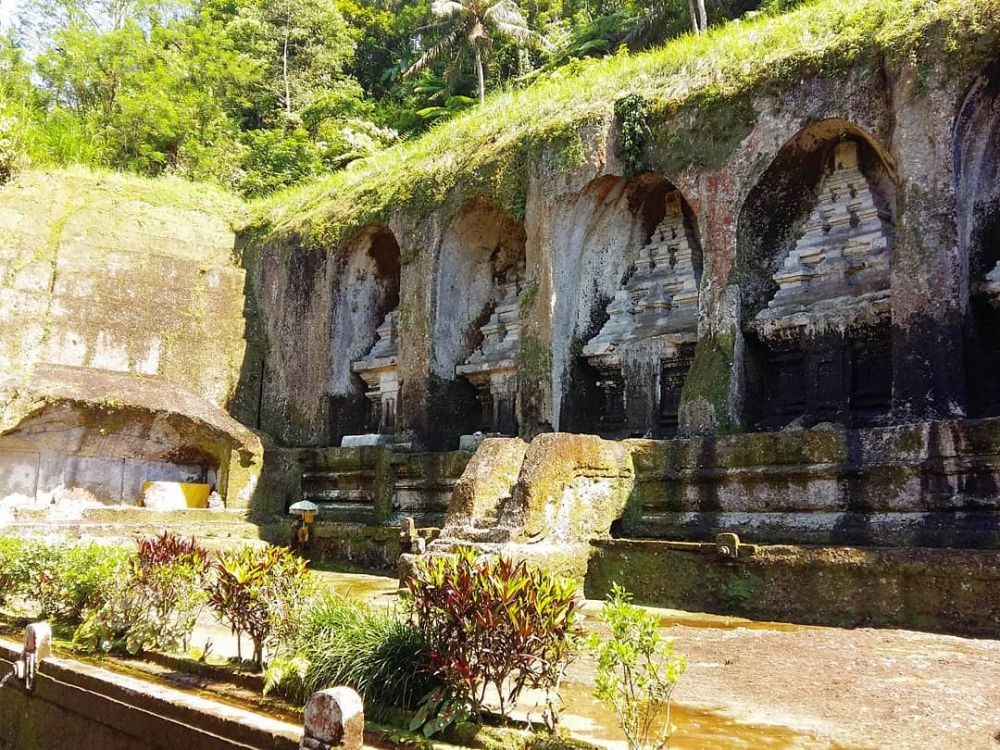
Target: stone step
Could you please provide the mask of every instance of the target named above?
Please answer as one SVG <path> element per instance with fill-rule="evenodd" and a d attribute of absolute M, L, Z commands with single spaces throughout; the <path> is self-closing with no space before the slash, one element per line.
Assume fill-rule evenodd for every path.
<path fill-rule="evenodd" d="M 372 502 L 329 502 L 313 500 L 319 507 L 318 519 L 322 521 L 344 523 L 358 523 L 377 526 L 378 522 Z"/>
<path fill-rule="evenodd" d="M 495 526 L 489 527 L 464 526 L 451 529 L 449 533 L 449 538 L 457 542 L 486 543 L 490 543 L 501 544 L 509 541 L 512 533 L 510 529 Z"/>

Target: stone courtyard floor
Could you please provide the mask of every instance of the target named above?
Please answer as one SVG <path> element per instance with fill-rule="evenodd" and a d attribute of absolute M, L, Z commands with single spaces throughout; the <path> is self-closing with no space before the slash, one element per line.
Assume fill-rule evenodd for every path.
<path fill-rule="evenodd" d="M 759 748 L 885 748 L 895 750 L 1000 750 L 1000 640 L 973 639 L 900 630 L 809 627 L 654 609 L 660 617 L 665 633 L 676 639 L 677 650 L 688 658 L 687 670 L 676 690 L 672 717 L 677 730 L 669 746 L 675 750 L 727 750 Z M 613 717 L 591 694 L 594 662 L 583 656 L 570 667 L 562 694 L 565 705 L 564 723 L 575 736 L 620 750 L 626 746 Z M 319 572 L 324 584 L 353 597 L 391 606 L 397 601 L 397 584 L 394 578 L 358 574 Z M 235 642 L 226 628 L 204 615 L 192 643 L 198 647 L 211 637 L 216 656 L 235 655 Z M 587 627 L 599 627 L 600 602 L 588 602 L 584 609 Z"/>

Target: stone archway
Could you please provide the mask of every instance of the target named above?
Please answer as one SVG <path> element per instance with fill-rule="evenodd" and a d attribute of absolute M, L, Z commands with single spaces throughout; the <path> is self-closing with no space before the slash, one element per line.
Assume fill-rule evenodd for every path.
<path fill-rule="evenodd" d="M 569 257 L 565 266 L 573 288 L 556 298 L 567 300 L 563 310 L 558 310 L 554 340 L 573 341 L 569 348 L 575 355 L 561 402 L 561 426 L 573 431 L 598 433 L 606 437 L 671 436 L 676 432 L 680 395 L 697 339 L 698 296 L 701 274 L 701 251 L 692 210 L 680 192 L 660 174 L 644 173 L 634 178 L 604 177 L 590 183 L 580 194 L 568 234 L 572 243 L 558 249 Z"/>
<path fill-rule="evenodd" d="M 525 285 L 525 233 L 522 223 L 480 201 L 472 201 L 456 212 L 444 234 L 438 254 L 435 274 L 432 331 L 431 396 L 428 400 L 430 445 L 441 446 L 454 443 L 460 435 L 477 431 L 510 435 L 517 434 L 517 368 L 519 353 L 520 297 Z"/>
<path fill-rule="evenodd" d="M 397 330 L 401 266 L 399 245 L 391 231 L 385 226 L 370 226 L 361 231 L 348 246 L 339 262 L 334 284 L 332 321 L 330 421 L 332 441 L 336 444 L 346 435 L 364 433 L 390 435 L 394 432 L 398 389 L 397 368 Z"/>
<path fill-rule="evenodd" d="M 825 120 L 807 127 L 783 146 L 750 192 L 738 216 L 735 276 L 741 291 L 741 323 L 746 343 L 746 422 L 758 429 L 776 429 L 791 424 L 809 425 L 826 420 L 861 426 L 879 422 L 891 410 L 892 388 L 890 269 L 895 234 L 896 210 L 895 176 L 886 154 L 865 131 L 841 120 Z"/>
<path fill-rule="evenodd" d="M 965 341 L 968 409 L 971 416 L 1000 416 L 1000 61 L 985 72 L 975 83 L 959 109 L 954 130 L 954 171 L 956 183 L 957 226 L 960 249 L 968 269 L 969 299 Z"/>

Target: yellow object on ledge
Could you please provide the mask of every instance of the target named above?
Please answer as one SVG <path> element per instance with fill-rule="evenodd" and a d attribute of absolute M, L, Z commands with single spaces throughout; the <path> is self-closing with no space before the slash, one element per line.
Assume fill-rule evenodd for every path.
<path fill-rule="evenodd" d="M 148 481 L 143 484 L 140 505 L 155 510 L 164 511 L 188 508 L 208 508 L 208 498 L 211 492 L 211 485 L 206 483 L 193 483 L 158 481 Z"/>

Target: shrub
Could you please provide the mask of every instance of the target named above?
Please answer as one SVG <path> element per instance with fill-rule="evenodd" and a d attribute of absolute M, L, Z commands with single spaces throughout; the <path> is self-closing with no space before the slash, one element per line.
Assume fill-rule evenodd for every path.
<path fill-rule="evenodd" d="M 130 554 L 127 549 L 89 543 L 85 544 L 69 544 L 43 545 L 27 564 L 33 566 L 28 575 L 30 590 L 25 592 L 38 602 L 40 616 L 75 625 L 82 620 L 85 611 L 100 608 L 116 583 L 127 577 Z"/>
<path fill-rule="evenodd" d="M 15 538 L 0 538 L 0 606 L 11 597 L 23 592 L 27 587 L 28 576 L 24 561 L 26 553 L 26 545 L 23 540 Z"/>
<path fill-rule="evenodd" d="M 351 686 L 364 697 L 367 711 L 377 716 L 392 707 L 411 709 L 440 683 L 431 674 L 427 648 L 419 632 L 388 609 L 378 609 L 329 592 L 315 600 L 305 613 L 292 647 L 295 657 L 276 660 L 268 667 L 266 692 L 276 690 L 293 700 L 302 701 L 313 692 L 337 685 Z"/>
<path fill-rule="evenodd" d="M 668 744 L 671 729 L 669 715 L 671 694 L 685 667 L 685 658 L 675 653 L 673 640 L 662 636 L 654 615 L 630 603 L 631 595 L 616 583 L 602 609 L 602 616 L 610 631 L 610 637 L 593 632 L 587 642 L 588 649 L 598 660 L 594 694 L 615 711 L 628 743 L 629 750 L 660 750 Z M 662 715 L 664 725 L 658 727 Z"/>
<path fill-rule="evenodd" d="M 253 662 L 258 665 L 262 663 L 264 646 L 290 639 L 294 634 L 299 616 L 310 592 L 310 582 L 307 576 L 306 562 L 286 548 L 273 547 L 257 548 L 248 546 L 222 554 L 212 562 L 207 589 L 210 603 L 220 620 L 228 624 L 237 638 L 238 656 L 242 659 L 241 637 L 245 632 L 253 643 Z"/>
<path fill-rule="evenodd" d="M 144 650 L 174 651 L 186 649 L 198 617 L 208 598 L 203 586 L 207 568 L 207 554 L 192 541 L 166 532 L 159 537 L 137 540 L 137 555 L 132 558 L 130 573 L 125 579 L 111 584 L 109 592 L 100 606 L 90 612 L 74 635 L 74 641 L 85 650 L 122 651 L 135 655 Z"/>
<path fill-rule="evenodd" d="M 507 716 L 525 687 L 550 690 L 557 687 L 566 665 L 572 657 L 578 605 L 572 582 L 503 558 L 476 558 L 475 553 L 466 549 L 453 556 L 435 557 L 419 564 L 408 584 L 412 597 L 412 617 L 428 646 L 432 672 L 446 684 L 450 700 L 442 701 L 440 696 L 429 698 L 425 719 L 433 710 L 443 709 L 452 713 L 458 708 L 467 708 L 474 717 L 481 714 L 487 690 L 492 687 L 498 692 L 501 714 Z"/>
<path fill-rule="evenodd" d="M 197 567 L 206 568 L 208 559 L 208 554 L 206 550 L 196 544 L 193 538 L 179 536 L 168 531 L 157 537 L 148 537 L 137 540 L 137 563 L 140 569 L 144 571 L 160 566 L 180 562 L 188 562 Z"/>

